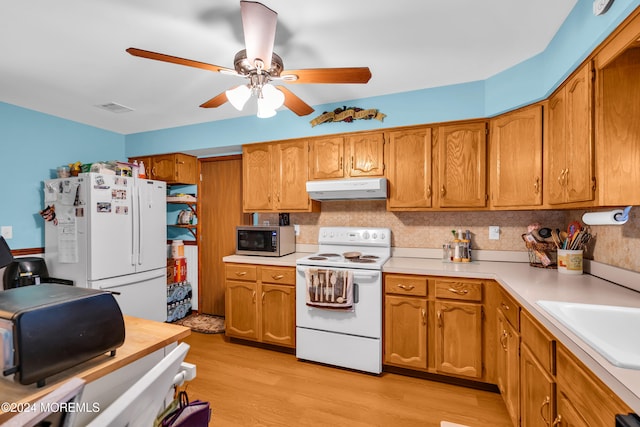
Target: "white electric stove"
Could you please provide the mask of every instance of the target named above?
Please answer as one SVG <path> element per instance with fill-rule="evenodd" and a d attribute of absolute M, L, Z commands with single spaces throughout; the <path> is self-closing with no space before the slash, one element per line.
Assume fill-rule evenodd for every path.
<path fill-rule="evenodd" d="M 318 238 L 319 252 L 297 260 L 296 297 L 296 355 L 299 359 L 313 361 L 378 374 L 382 369 L 382 267 L 391 255 L 391 232 L 389 228 L 351 227 L 321 227 Z M 321 281 L 313 282 L 319 276 Z"/>

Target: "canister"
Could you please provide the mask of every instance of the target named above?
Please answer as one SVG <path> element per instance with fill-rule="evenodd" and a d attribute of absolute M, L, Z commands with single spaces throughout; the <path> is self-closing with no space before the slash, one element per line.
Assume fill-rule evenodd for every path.
<path fill-rule="evenodd" d="M 184 244 L 183 240 L 172 240 L 171 249 L 171 257 L 174 258 L 184 258 Z"/>

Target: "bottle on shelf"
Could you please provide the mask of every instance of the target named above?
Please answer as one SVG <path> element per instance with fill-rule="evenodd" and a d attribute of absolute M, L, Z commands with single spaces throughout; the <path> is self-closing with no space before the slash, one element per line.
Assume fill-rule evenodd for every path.
<path fill-rule="evenodd" d="M 141 160 L 138 166 L 138 177 L 143 179 L 147 178 L 146 173 L 144 162 Z"/>

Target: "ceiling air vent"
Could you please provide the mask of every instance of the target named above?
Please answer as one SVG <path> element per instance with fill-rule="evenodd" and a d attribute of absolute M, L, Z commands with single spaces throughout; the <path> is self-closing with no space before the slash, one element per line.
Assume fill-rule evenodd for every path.
<path fill-rule="evenodd" d="M 124 113 L 134 111 L 133 109 L 117 103 L 113 102 L 108 103 L 96 105 L 96 107 L 109 111 L 113 113 Z"/>

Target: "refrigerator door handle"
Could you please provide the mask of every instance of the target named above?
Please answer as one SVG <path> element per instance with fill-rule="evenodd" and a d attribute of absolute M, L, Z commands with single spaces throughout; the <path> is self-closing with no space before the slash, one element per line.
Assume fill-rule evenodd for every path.
<path fill-rule="evenodd" d="M 136 202 L 138 198 L 138 196 L 135 185 L 130 189 L 131 193 L 132 201 L 131 205 L 132 213 L 131 241 L 131 266 L 135 267 L 136 259 L 136 240 L 135 235 L 137 227 L 137 223 L 136 225 L 138 214 L 138 206 L 136 206 Z"/>
<path fill-rule="evenodd" d="M 138 234 L 137 249 L 137 259 L 138 265 L 142 265 L 143 261 L 142 256 L 142 236 L 144 235 L 142 231 L 143 226 L 142 215 L 142 198 L 143 194 L 138 187 L 137 196 L 137 201 L 138 205 L 137 214 L 137 219 L 138 225 L 137 230 Z"/>

